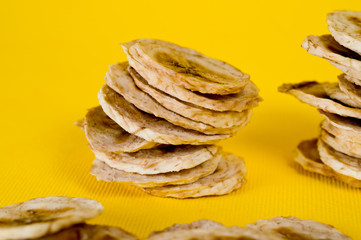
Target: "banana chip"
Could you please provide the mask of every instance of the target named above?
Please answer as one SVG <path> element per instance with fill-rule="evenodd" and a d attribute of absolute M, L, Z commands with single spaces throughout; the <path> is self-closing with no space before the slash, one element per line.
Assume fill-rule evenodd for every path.
<path fill-rule="evenodd" d="M 113 227 L 98 225 L 80 224 L 63 230 L 57 233 L 43 237 L 37 239 L 40 240 L 106 240 L 104 239 L 111 240 L 138 240 L 135 236 L 117 227 Z"/>
<path fill-rule="evenodd" d="M 334 178 L 350 185 L 354 187 L 361 188 L 361 181 L 351 177 L 338 173 L 331 168 L 326 165 L 321 161 L 317 146 L 318 139 L 314 138 L 316 139 L 306 140 L 301 142 L 298 146 L 296 151 L 296 155 L 294 160 L 303 168 L 308 171 L 320 174 L 326 176 Z"/>
<path fill-rule="evenodd" d="M 280 88 L 279 86 L 279 91 L 285 93 L 292 95 L 301 101 L 322 110 L 326 112 L 333 113 L 343 116 L 356 118 L 361 119 L 361 109 L 346 106 L 337 102 L 336 102 L 329 97 L 326 92 L 324 86 L 330 83 L 320 83 L 313 81 L 307 81 L 295 84 L 283 84 Z"/>
<path fill-rule="evenodd" d="M 193 168 L 189 169 L 185 169 L 178 172 L 172 172 L 150 175 L 144 175 L 136 173 L 130 173 L 120 170 L 112 168 L 105 163 L 101 161 L 96 159 L 93 164 L 91 171 L 91 174 L 95 175 L 99 179 L 110 182 L 117 182 L 130 183 L 140 187 L 156 187 L 168 185 L 181 184 L 186 184 L 194 182 L 203 177 L 207 176 L 211 174 L 216 170 L 219 163 L 221 159 L 221 153 L 219 153 L 212 158 Z"/>
<path fill-rule="evenodd" d="M 334 149 L 347 155 L 349 155 L 353 157 L 361 158 L 361 146 L 359 143 L 347 140 L 347 138 L 343 138 L 337 137 L 329 133 L 325 130 L 321 128 L 321 132 L 320 139 Z"/>
<path fill-rule="evenodd" d="M 332 124 L 332 122 L 327 119 L 325 119 L 325 120 L 321 122 L 321 128 L 325 130 L 335 136 L 336 136 L 341 139 L 354 142 L 358 144 L 361 144 L 361 136 L 358 132 L 340 127 L 336 125 Z"/>
<path fill-rule="evenodd" d="M 258 95 L 259 90 L 250 80 L 243 90 L 238 93 L 226 95 L 207 94 L 203 94 L 198 92 L 194 92 L 187 89 L 170 83 L 164 82 L 160 85 L 154 75 L 150 72 L 145 70 L 144 66 L 135 61 L 130 61 L 132 62 L 132 66 L 136 66 L 137 72 L 141 71 L 141 75 L 147 82 L 150 86 L 178 99 L 185 102 L 193 104 L 197 106 L 216 111 L 236 111 L 241 112 L 251 107 L 255 107 L 261 99 Z"/>
<path fill-rule="evenodd" d="M 339 81 L 339 86 L 342 91 L 346 93 L 353 102 L 357 103 L 357 106 L 355 107 L 361 108 L 361 86 L 360 86 L 356 84 L 351 81 L 349 81 L 345 74 L 343 74 L 338 77 Z M 361 76 L 361 73 L 360 74 Z"/>
<path fill-rule="evenodd" d="M 194 104 L 185 102 L 180 100 L 149 85 L 133 68 L 129 68 L 128 70 L 133 77 L 134 81 L 138 87 L 151 96 L 157 101 L 165 107 L 170 110 L 190 119 L 204 123 L 212 126 L 218 128 L 229 128 L 241 125 L 243 125 L 245 121 L 245 117 L 250 108 L 255 106 L 254 104 L 250 104 L 248 110 L 246 106 L 244 110 L 240 112 L 232 111 L 225 111 L 223 112 L 211 110 L 198 106 Z"/>
<path fill-rule="evenodd" d="M 350 49 L 356 52 L 361 55 L 361 38 L 360 34 L 361 30 L 361 13 L 352 11 L 335 11 L 327 15 L 327 22 L 329 26 L 329 30 L 336 41 L 345 47 Z"/>
<path fill-rule="evenodd" d="M 154 232 L 149 236 L 153 236 L 158 233 L 168 232 L 172 232 L 182 230 L 201 229 L 212 229 L 220 227 L 224 227 L 222 224 L 217 222 L 205 219 L 201 219 L 201 220 L 196 221 L 189 224 L 174 224 L 174 225 L 163 230 L 159 232 Z"/>
<path fill-rule="evenodd" d="M 62 229 L 67 228 L 75 224 L 83 222 L 100 214 L 103 210 L 102 204 L 94 200 L 82 198 L 58 197 L 48 197 L 46 198 L 38 198 L 20 203 L 0 208 L 0 239 L 33 239 L 37 238 L 60 231 Z"/>
<path fill-rule="evenodd" d="M 322 84 L 327 95 L 332 99 L 338 101 L 347 106 L 349 106 L 355 108 L 361 108 L 361 104 L 352 98 L 344 91 L 340 89 L 339 83 L 335 82 L 333 83 L 324 83 Z"/>
<path fill-rule="evenodd" d="M 321 223 L 316 221 L 310 220 L 303 220 L 293 217 L 275 217 L 275 218 L 264 220 L 260 220 L 252 224 L 247 225 L 246 228 L 250 228 L 258 230 L 267 234 L 273 234 L 280 237 L 280 239 L 315 240 L 325 239 L 332 240 L 350 240 L 352 239 L 342 233 L 332 226 Z"/>
<path fill-rule="evenodd" d="M 222 195 L 229 193 L 239 188 L 246 182 L 245 178 L 246 172 L 246 168 L 242 159 L 239 157 L 227 153 L 223 153 L 223 157 L 218 167 L 214 173 L 208 176 L 202 178 L 197 181 L 190 184 L 175 186 L 169 186 L 150 188 L 145 188 L 144 190 L 152 195 L 162 197 L 185 198 L 191 198 L 207 196 Z"/>
<path fill-rule="evenodd" d="M 344 117 L 343 117 L 339 115 L 319 110 L 319 113 L 327 119 L 329 123 L 333 125 L 337 128 L 342 129 L 349 131 L 353 131 L 357 133 L 361 134 L 361 120 L 356 118 Z"/>
<path fill-rule="evenodd" d="M 137 88 L 131 76 L 127 71 L 129 64 L 126 62 L 115 64 L 110 66 L 110 72 L 106 76 L 106 84 L 110 87 L 115 91 L 120 94 L 129 102 L 135 106 L 139 109 L 149 114 L 153 114 L 158 117 L 162 118 L 175 125 L 209 134 L 215 134 L 224 132 L 225 134 L 227 131 L 227 129 L 217 129 L 209 125 L 186 118 L 174 112 L 169 110 L 160 104 L 150 96 L 146 93 Z M 230 133 L 229 129 L 227 133 Z"/>
<path fill-rule="evenodd" d="M 336 150 L 332 148 L 321 140 L 319 140 L 318 143 L 318 150 L 322 161 L 336 172 L 356 179 L 357 180 L 361 180 L 361 168 L 360 159 L 358 158 L 352 157 L 337 151 Z"/>
<path fill-rule="evenodd" d="M 157 142 L 159 143 L 176 145 L 187 144 L 199 145 L 204 144 L 210 144 L 229 137 L 231 136 L 225 134 L 213 135 L 208 135 L 192 130 L 173 125 L 165 120 L 143 112 L 136 108 L 135 106 L 128 102 L 120 95 L 106 85 L 104 85 L 98 94 L 99 101 L 105 113 L 124 129 L 128 132 L 146 140 L 152 142 Z"/>
<path fill-rule="evenodd" d="M 352 77 L 360 79 L 361 67 L 361 56 L 358 54 L 344 47 L 334 40 L 334 38 L 330 35 L 325 35 L 321 36 L 308 36 L 303 42 L 302 47 L 308 51 L 309 53 L 323 58 L 329 61 L 333 65 L 338 68 L 343 72 Z"/>
<path fill-rule="evenodd" d="M 253 229 L 249 228 L 231 227 L 216 227 L 218 228 L 206 229 L 201 228 L 199 229 L 191 229 L 174 231 L 170 231 L 158 233 L 151 236 L 146 240 L 170 240 L 168 239 L 177 240 L 213 240 L 217 239 L 238 240 L 242 239 L 249 240 L 283 240 L 275 235 L 270 234 L 266 234 L 260 231 Z"/>
<path fill-rule="evenodd" d="M 146 78 L 144 72 L 132 63 L 136 61 L 142 65 L 147 72 L 151 72 L 153 78 L 157 79 L 160 84 L 167 83 L 167 85 L 174 84 L 187 89 L 203 93 L 225 95 L 239 92 L 245 87 L 249 80 L 249 76 L 232 66 L 224 62 L 207 57 L 193 50 L 170 43 L 158 40 L 148 39 L 140 39 L 128 43 L 122 44 L 124 50 L 127 54 L 128 60 L 131 66 L 137 70 L 142 76 Z"/>
<path fill-rule="evenodd" d="M 143 150 L 133 153 L 113 153 L 101 152 L 93 150 L 96 158 L 104 162 L 111 167 L 128 172 L 143 174 L 155 174 L 171 172 L 177 172 L 184 169 L 190 169 L 214 157 L 218 151 L 221 151 L 220 148 L 214 145 L 180 145 L 176 146 L 172 146 L 160 147 L 147 150 Z"/>
<path fill-rule="evenodd" d="M 335 174 L 335 172 L 321 161 L 317 147 L 317 142 L 318 140 L 319 139 L 315 138 L 310 140 L 305 140 L 299 143 L 297 147 L 295 156 L 294 160 L 299 164 L 306 170 L 308 171 L 317 173 L 326 176 L 333 177 Z"/>
<path fill-rule="evenodd" d="M 137 151 L 141 149 L 147 149 L 152 148 L 158 145 L 157 143 L 147 141 L 134 135 L 129 134 L 116 123 L 106 115 L 100 106 L 98 106 L 89 110 L 84 120 L 84 128 L 87 139 L 92 149 L 99 151 L 110 152 L 133 152 Z"/>

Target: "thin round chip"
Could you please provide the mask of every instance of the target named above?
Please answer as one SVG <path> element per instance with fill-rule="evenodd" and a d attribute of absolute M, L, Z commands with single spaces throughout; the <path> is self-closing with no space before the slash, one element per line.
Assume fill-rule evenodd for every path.
<path fill-rule="evenodd" d="M 347 130 L 353 131 L 357 133 L 361 134 L 361 120 L 356 118 L 344 117 L 340 116 L 336 114 L 329 113 L 321 110 L 319 110 L 319 113 L 323 116 L 333 125 L 338 128 L 341 128 Z"/>
<path fill-rule="evenodd" d="M 347 11 L 335 11 L 328 14 L 327 17 L 327 24 L 328 22 L 330 32 L 337 42 L 349 49 L 361 54 L 361 12 Z"/>
<path fill-rule="evenodd" d="M 223 195 L 231 192 L 239 188 L 246 182 L 245 178 L 246 172 L 246 168 L 242 159 L 239 157 L 227 153 L 223 153 L 223 157 L 218 167 L 214 173 L 206 177 L 201 178 L 197 181 L 190 184 L 175 186 L 168 186 L 152 188 L 145 188 L 144 190 L 152 195 L 162 197 L 185 198 L 194 198 L 206 196 Z"/>
<path fill-rule="evenodd" d="M 321 129 L 321 133 L 320 138 L 326 143 L 334 149 L 340 152 L 353 157 L 361 158 L 361 144 L 360 144 L 356 142 L 348 141 L 346 138 L 342 138 L 336 137 L 325 130 Z"/>
<path fill-rule="evenodd" d="M 342 46 L 334 40 L 331 35 L 324 35 L 322 36 L 308 36 L 303 42 L 302 47 L 308 51 L 309 53 L 323 58 L 329 61 L 333 65 L 338 68 L 345 73 L 355 78 L 360 79 L 361 67 L 361 56 L 358 54 Z"/>
<path fill-rule="evenodd" d="M 79 224 L 63 230 L 57 233 L 43 237 L 37 239 L 40 240 L 106 240 L 104 239 L 111 240 L 138 240 L 135 236 L 117 227 L 113 227 L 100 225 Z"/>
<path fill-rule="evenodd" d="M 356 101 L 356 102 L 350 97 L 348 93 L 340 89 L 339 84 L 340 83 L 335 82 L 336 83 L 324 83 L 322 84 L 326 93 L 330 98 L 340 102 L 345 105 L 348 106 L 355 108 L 361 108 L 361 104 Z M 340 84 L 341 85 L 341 81 Z"/>
<path fill-rule="evenodd" d="M 163 230 L 159 232 L 154 232 L 149 236 L 152 236 L 158 233 L 163 232 L 172 232 L 181 230 L 200 229 L 213 229 L 221 227 L 225 227 L 222 224 L 217 222 L 205 219 L 201 219 L 201 220 L 196 221 L 189 224 L 174 224 L 174 225 Z"/>
<path fill-rule="evenodd" d="M 110 72 L 106 76 L 106 84 L 115 91 L 123 96 L 127 101 L 131 103 L 139 109 L 145 112 L 164 119 L 175 125 L 194 130 L 208 134 L 230 134 L 235 133 L 239 126 L 249 119 L 247 112 L 242 114 L 238 113 L 241 118 L 237 124 L 237 125 L 216 127 L 185 117 L 181 114 L 176 113 L 166 108 L 149 95 L 141 90 L 135 85 L 134 80 L 127 70 L 129 66 L 127 62 L 110 65 Z"/>
<path fill-rule="evenodd" d="M 312 139 L 303 141 L 298 145 L 295 158 L 295 161 L 302 166 L 305 170 L 323 175 L 325 176 L 334 178 L 341 181 L 354 187 L 361 188 L 361 181 L 356 179 L 336 172 L 331 168 L 326 165 L 321 161 L 319 153 L 317 147 L 317 143 L 318 139 Z"/>
<path fill-rule="evenodd" d="M 57 197 L 48 197 L 44 198 L 38 198 L 12 205 L 0 208 L 0 239 L 32 239 L 37 238 L 60 231 L 60 230 L 76 224 L 81 223 L 100 214 L 103 209 L 102 205 L 98 202 L 94 200 L 83 198 Z"/>
<path fill-rule="evenodd" d="M 165 82 L 161 79 L 157 79 L 158 75 L 151 71 L 148 71 L 143 65 L 138 62 L 128 58 L 130 65 L 134 67 L 140 75 L 144 77 L 148 84 L 157 89 L 169 95 L 185 102 L 193 104 L 197 106 L 216 111 L 236 111 L 241 112 L 249 108 L 256 106 L 261 99 L 258 95 L 259 90 L 250 80 L 241 92 L 233 94 L 225 95 L 207 94 L 203 94 L 198 92 L 194 92 L 182 87 L 176 85 L 171 83 Z"/>
<path fill-rule="evenodd" d="M 125 130 L 130 133 L 151 142 L 155 142 L 174 145 L 190 144 L 194 145 L 211 144 L 223 139 L 231 137 L 225 134 L 215 135 L 208 135 L 192 130 L 173 125 L 167 121 L 141 111 L 128 102 L 120 95 L 106 85 L 104 85 L 98 94 L 99 101 L 105 113 Z"/>
<path fill-rule="evenodd" d="M 332 123 L 332 122 L 326 119 L 321 123 L 321 128 L 326 130 L 326 131 L 339 138 L 344 140 L 356 142 L 356 143 L 361 144 L 361 135 L 359 134 L 355 131 L 346 129 L 333 124 Z"/>
<path fill-rule="evenodd" d="M 147 150 L 143 150 L 133 153 L 110 153 L 95 151 L 93 150 L 96 158 L 104 162 L 111 167 L 120 170 L 142 174 L 155 174 L 171 172 L 177 172 L 184 169 L 190 169 L 212 158 L 221 148 L 214 145 L 182 145 L 174 146 L 170 145 L 170 146 L 156 148 Z"/>
<path fill-rule="evenodd" d="M 249 76 L 236 68 L 224 62 L 207 57 L 193 50 L 170 43 L 158 40 L 148 39 L 140 39 L 128 43 L 122 44 L 123 48 L 127 55 L 130 65 L 134 68 L 144 77 L 142 73 L 138 70 L 136 66 L 132 65 L 132 61 L 136 61 L 143 65 L 157 77 L 157 79 L 168 84 L 174 84 L 187 89 L 203 93 L 224 95 L 228 94 L 237 93 L 241 91 L 249 81 Z"/>
<path fill-rule="evenodd" d="M 225 111 L 223 112 L 211 110 L 198 106 L 192 103 L 185 102 L 176 98 L 153 87 L 146 83 L 144 79 L 131 68 L 130 67 L 130 72 L 137 86 L 141 89 L 146 92 L 162 105 L 168 109 L 193 120 L 201 122 L 219 128 L 228 128 L 240 125 L 244 123 L 245 115 L 247 115 L 248 110 L 256 106 L 260 100 L 260 98 L 256 98 L 250 102 L 247 106 L 245 106 L 241 112 L 231 111 Z"/>
<path fill-rule="evenodd" d="M 299 164 L 306 170 L 312 172 L 331 177 L 334 175 L 334 171 L 322 162 L 319 155 L 317 147 L 317 143 L 318 139 L 316 137 L 315 139 L 307 140 L 300 142 L 298 146 L 297 145 L 296 154 L 294 160 Z"/>
<path fill-rule="evenodd" d="M 147 240 L 170 240 L 168 239 L 177 240 L 213 240 L 217 239 L 238 240 L 282 240 L 282 239 L 273 234 L 266 234 L 260 231 L 253 229 L 249 228 L 231 227 L 216 227 L 218 228 L 206 229 L 201 228 L 197 229 L 184 229 L 176 231 L 171 231 L 159 232 L 150 236 Z"/>
<path fill-rule="evenodd" d="M 361 108 L 361 86 L 359 86 L 356 84 L 355 84 L 347 79 L 345 74 L 343 74 L 338 77 L 339 81 L 339 85 L 340 89 L 348 95 L 351 100 L 357 104 L 355 107 L 357 107 Z M 360 74 L 361 76 L 361 73 Z"/>
<path fill-rule="evenodd" d="M 133 152 L 137 151 L 141 149 L 147 149 L 152 148 L 158 145 L 157 143 L 147 141 L 134 135 L 130 134 L 123 129 L 115 122 L 106 115 L 100 106 L 98 106 L 89 110 L 85 117 L 84 124 L 84 128 L 87 139 L 92 149 L 99 151 L 112 152 Z"/>
<path fill-rule="evenodd" d="M 327 225 L 316 221 L 310 220 L 302 220 L 295 217 L 275 217 L 275 218 L 264 220 L 260 220 L 254 223 L 247 225 L 246 228 L 250 228 L 258 230 L 267 234 L 274 234 L 278 235 L 282 239 L 297 239 L 318 240 L 322 239 L 333 240 L 350 240 L 352 239 L 342 233 L 331 225 Z"/>
<path fill-rule="evenodd" d="M 337 151 L 329 146 L 321 140 L 319 140 L 318 143 L 318 150 L 322 161 L 336 172 L 356 179 L 357 180 L 361 180 L 361 159 L 359 158 L 352 157 Z"/>
<path fill-rule="evenodd" d="M 155 187 L 168 185 L 185 184 L 191 183 L 196 181 L 200 178 L 207 176 L 211 174 L 216 170 L 219 163 L 221 159 L 221 153 L 218 153 L 212 158 L 193 168 L 189 169 L 185 169 L 178 172 L 172 172 L 150 175 L 144 175 L 136 173 L 131 173 L 116 169 L 112 168 L 105 163 L 101 161 L 96 159 L 93 163 L 91 174 L 95 175 L 98 180 L 102 180 L 110 182 L 115 182 L 130 183 L 140 187 Z"/>
<path fill-rule="evenodd" d="M 354 108 L 346 106 L 335 101 L 329 98 L 329 97 L 325 91 L 324 87 L 324 83 L 320 83 L 313 81 L 306 81 L 308 82 L 303 82 L 295 84 L 283 84 L 278 90 L 281 92 L 286 93 L 292 95 L 301 101 L 324 111 L 337 114 L 343 116 L 358 118 L 361 119 L 361 109 Z"/>
<path fill-rule="evenodd" d="M 157 89 L 148 84 L 133 68 L 129 68 L 128 70 L 132 76 L 135 83 L 138 87 L 151 96 L 158 102 L 166 108 L 181 115 L 190 119 L 204 123 L 212 126 L 218 128 L 228 128 L 241 125 L 245 122 L 245 118 L 247 111 L 247 109 L 241 112 L 231 111 L 226 111 L 222 112 L 206 109 L 193 104 L 185 102 L 176 98 Z"/>

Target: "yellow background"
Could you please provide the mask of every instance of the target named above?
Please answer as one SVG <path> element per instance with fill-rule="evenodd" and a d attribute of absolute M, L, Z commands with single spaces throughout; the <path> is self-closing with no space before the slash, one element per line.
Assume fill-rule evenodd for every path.
<path fill-rule="evenodd" d="M 120 226 L 144 238 L 152 231 L 164 228 L 175 223 L 186 223 L 203 218 L 219 221 L 228 226 L 235 225 L 243 226 L 259 219 L 290 215 L 332 224 L 355 239 L 361 239 L 361 192 L 331 179 L 307 173 L 291 163 L 293 150 L 300 140 L 315 137 L 318 133 L 318 126 L 321 119 L 316 110 L 299 102 L 292 97 L 277 92 L 277 87 L 285 82 L 295 82 L 306 80 L 335 81 L 340 71 L 325 61 L 306 53 L 300 46 L 306 35 L 327 33 L 326 13 L 344 9 L 361 11 L 360 0 L 245 1 L 140 1 L 3 1 L 0 8 L 1 37 L 0 42 L 1 109 L 0 128 L 0 207 L 36 197 L 56 195 L 78 196 L 93 198 L 103 203 L 105 212 L 90 222 Z M 196 49 L 210 56 L 224 60 L 247 72 L 260 89 L 264 100 L 254 112 L 251 122 L 234 137 L 221 143 L 226 150 L 244 157 L 249 172 L 248 182 L 242 189 L 227 196 L 187 200 L 164 199 L 150 196 L 129 186 L 99 182 L 87 173 L 94 157 L 88 148 L 84 133 L 72 123 L 83 117 L 87 109 L 98 104 L 96 95 L 103 82 L 103 78 L 109 65 L 126 59 L 119 43 L 138 38 L 154 38 L 166 40 Z"/>

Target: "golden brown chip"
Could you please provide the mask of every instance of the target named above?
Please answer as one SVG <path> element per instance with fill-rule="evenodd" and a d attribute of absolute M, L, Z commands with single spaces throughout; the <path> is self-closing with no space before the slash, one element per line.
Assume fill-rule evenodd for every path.
<path fill-rule="evenodd" d="M 157 79 L 160 85 L 164 83 L 177 85 L 193 91 L 210 94 L 218 94 L 223 95 L 236 93 L 242 90 L 249 81 L 249 76 L 232 66 L 224 62 L 207 57 L 193 50 L 170 43 L 162 41 L 150 39 L 141 39 L 122 44 L 123 48 L 127 55 L 130 65 L 138 71 L 143 77 L 147 78 L 143 72 L 131 63 L 137 62 L 144 66 L 147 72 L 151 73 L 153 78 Z"/>
<path fill-rule="evenodd" d="M 168 186 L 152 188 L 145 188 L 144 190 L 149 193 L 153 195 L 162 197 L 185 198 L 193 198 L 206 196 L 223 195 L 231 192 L 239 188 L 246 182 L 245 178 L 246 172 L 246 168 L 242 159 L 242 158 L 233 155 L 228 153 L 224 153 L 221 161 L 218 167 L 214 173 L 208 176 L 202 178 L 197 181 L 190 184 L 175 186 Z"/>
<path fill-rule="evenodd" d="M 211 174 L 216 170 L 219 163 L 221 159 L 221 153 L 218 153 L 212 158 L 193 168 L 189 169 L 185 169 L 178 172 L 172 172 L 149 175 L 144 175 L 136 173 L 131 173 L 116 169 L 109 166 L 105 163 L 101 161 L 96 159 L 93 163 L 91 174 L 95 175 L 98 180 L 102 180 L 110 182 L 115 182 L 130 183 L 140 187 L 158 187 L 167 185 L 186 184 L 194 182 L 203 177 L 207 176 Z"/>

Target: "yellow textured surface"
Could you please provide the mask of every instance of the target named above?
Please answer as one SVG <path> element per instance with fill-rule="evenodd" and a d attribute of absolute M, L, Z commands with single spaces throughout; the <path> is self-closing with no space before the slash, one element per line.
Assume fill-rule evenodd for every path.
<path fill-rule="evenodd" d="M 103 214 L 91 222 L 120 226 L 142 237 L 175 223 L 186 223 L 203 218 L 215 220 L 228 225 L 244 225 L 260 219 L 293 215 L 300 218 L 316 220 L 334 225 L 355 239 L 361 239 L 361 190 L 351 188 L 337 181 L 305 172 L 291 163 L 292 152 L 299 141 L 314 137 L 318 134 L 318 125 L 321 119 L 316 110 L 299 102 L 292 97 L 277 92 L 277 87 L 284 82 L 294 82 L 313 79 L 335 81 L 340 71 L 325 61 L 308 54 L 299 46 L 306 35 L 327 33 L 326 13 L 338 9 L 361 10 L 360 0 L 295 1 L 75 1 L 2 1 L 0 9 L 1 36 L 0 41 L 1 110 L 0 127 L 0 206 L 6 205 L 37 197 L 57 195 L 78 196 L 93 198 L 102 202 L 105 207 Z M 242 189 L 227 196 L 189 200 L 164 199 L 150 196 L 129 186 L 99 182 L 88 173 L 93 158 L 83 132 L 72 124 L 85 114 L 87 108 L 97 105 L 97 91 L 103 83 L 103 78 L 110 64 L 126 60 L 119 43 L 143 37 L 163 39 L 196 49 L 209 55 L 229 62 L 250 74 L 253 81 L 259 86 L 264 102 L 255 110 L 250 124 L 240 131 L 237 136 L 221 143 L 226 150 L 244 157 L 249 171 L 248 182 Z"/>

